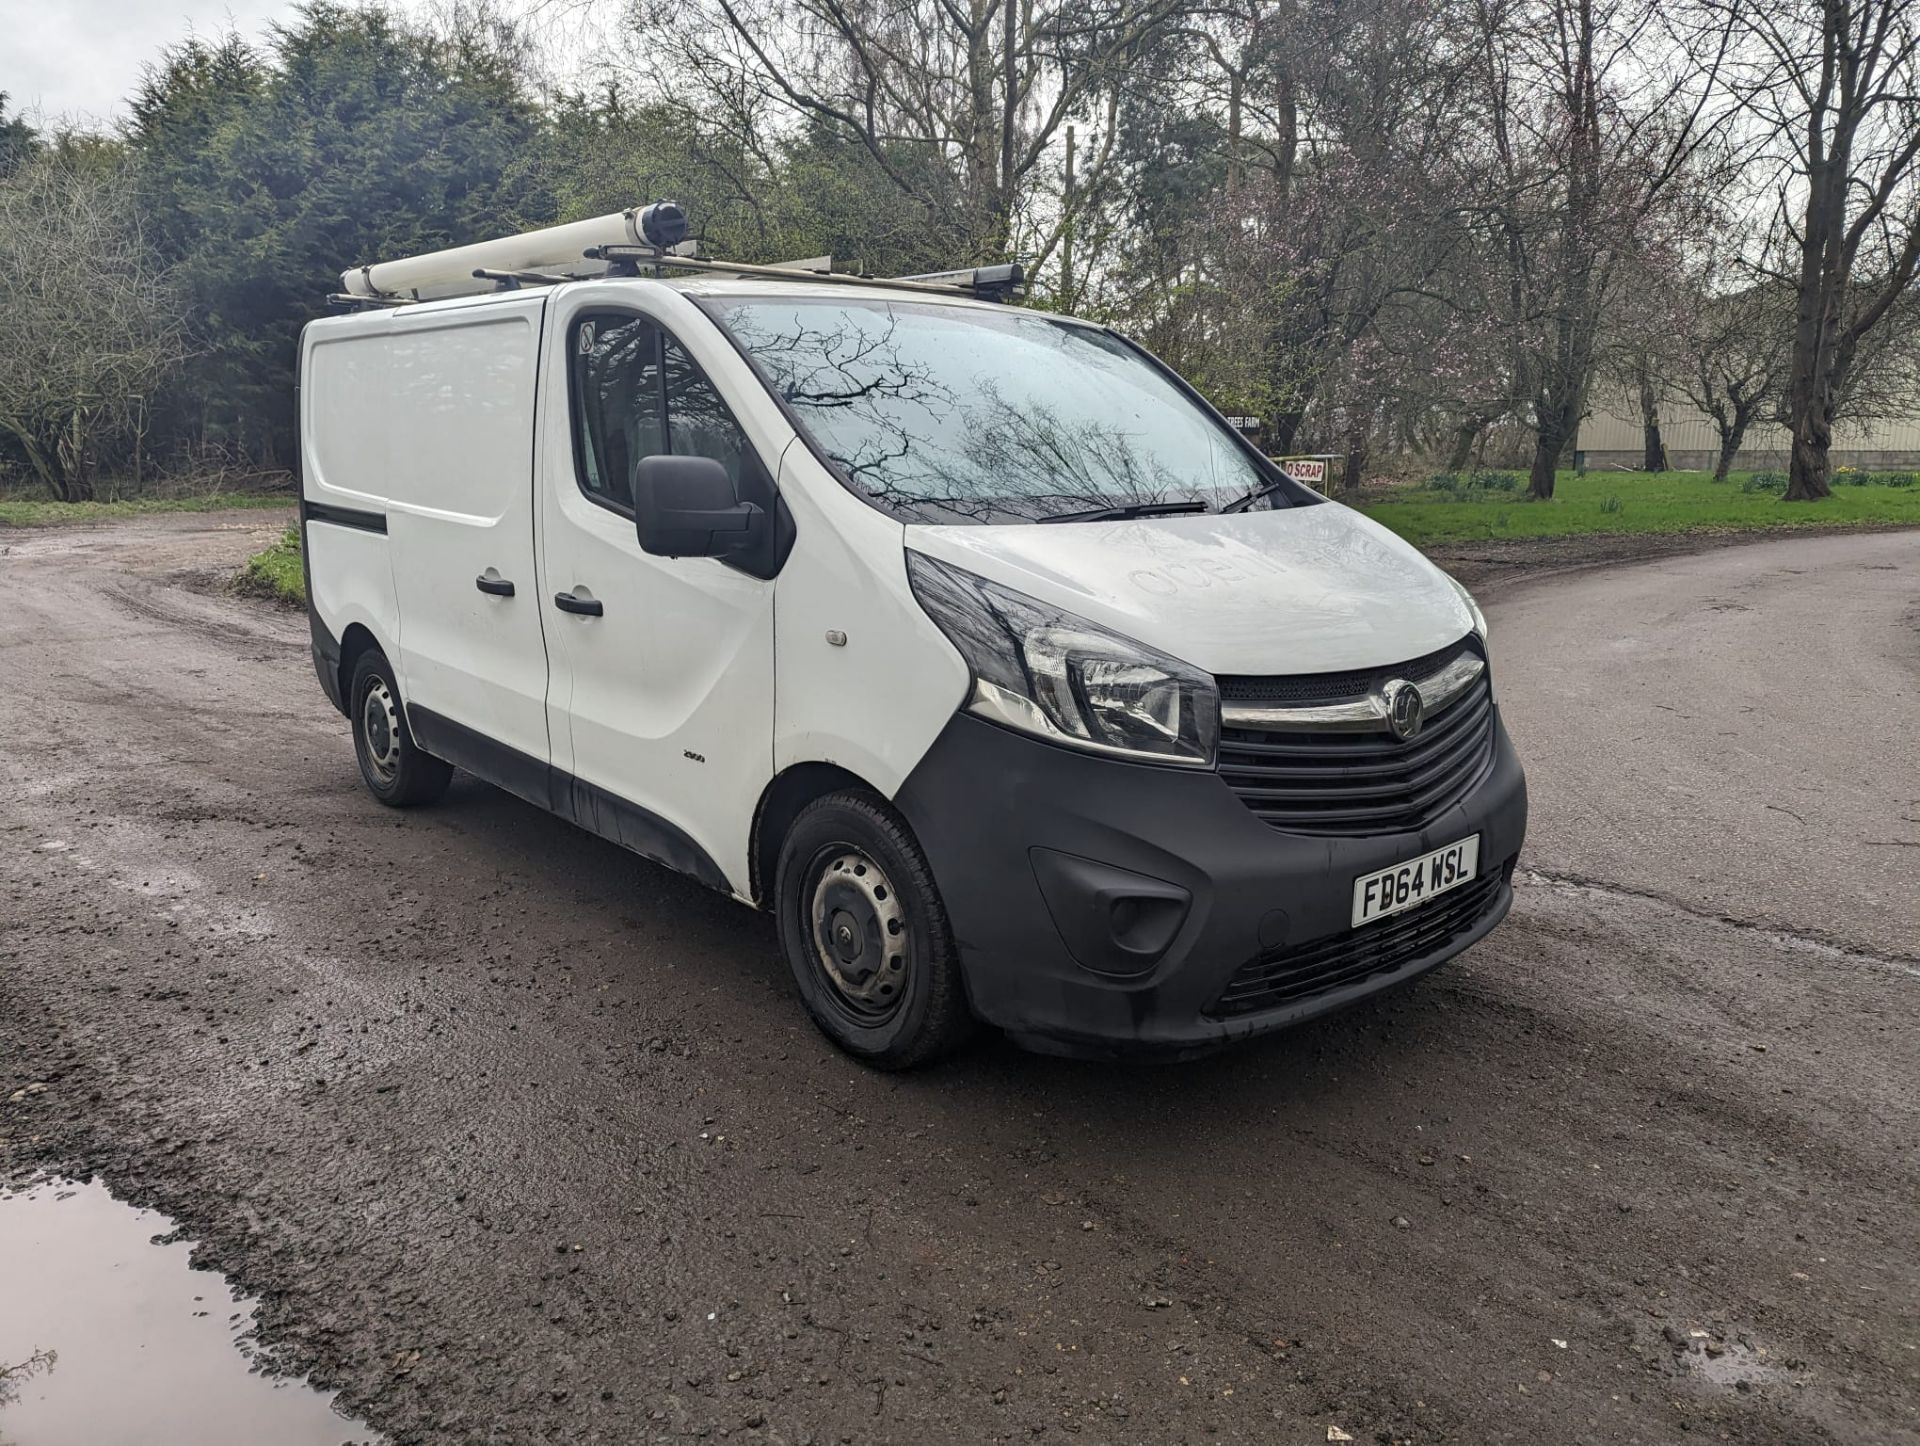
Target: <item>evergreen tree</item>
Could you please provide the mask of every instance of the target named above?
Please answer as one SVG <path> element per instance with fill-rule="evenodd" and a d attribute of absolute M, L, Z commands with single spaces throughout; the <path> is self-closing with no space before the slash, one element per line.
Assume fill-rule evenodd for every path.
<path fill-rule="evenodd" d="M 299 329 L 321 313 L 346 267 L 486 238 L 511 227 L 527 201 L 513 189 L 533 184 L 527 168 L 515 163 L 535 142 L 542 120 L 516 68 L 515 51 L 491 28 L 436 35 L 380 9 L 314 3 L 273 33 L 264 53 L 235 37 L 176 46 L 145 79 L 135 100 L 129 135 L 161 244 L 180 264 L 200 356 L 182 382 L 195 405 L 182 417 L 189 436 L 264 463 L 285 465 L 292 459 L 294 367 Z"/>
<path fill-rule="evenodd" d="M 0 90 L 0 179 L 10 175 L 36 150 L 39 140 L 38 133 L 17 114 L 10 117 L 7 113 L 8 94 Z"/>

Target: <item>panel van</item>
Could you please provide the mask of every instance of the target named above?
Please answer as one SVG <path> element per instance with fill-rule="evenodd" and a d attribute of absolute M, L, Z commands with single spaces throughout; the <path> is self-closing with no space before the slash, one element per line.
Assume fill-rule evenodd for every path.
<path fill-rule="evenodd" d="M 543 249 L 526 238 L 411 260 L 413 284 L 382 286 L 380 267 L 348 274 L 348 311 L 307 326 L 300 349 L 301 508 L 314 667 L 349 724 L 366 788 L 396 808 L 439 799 L 457 768 L 773 916 L 801 1002 L 834 1044 L 878 1068 L 915 1067 L 952 1052 L 981 1021 L 1034 1048 L 1085 1054 L 1195 1054 L 1331 1011 L 1424 974 L 1490 932 L 1506 913 L 1528 812 L 1523 774 L 1500 718 L 1484 617 L 1469 594 L 1404 541 L 1276 468 L 1164 364 L 1112 329 L 999 301 L 1007 275 L 896 281 L 681 260 L 624 213 L 593 267 L 528 269 Z M 588 229 L 550 244 L 580 260 Z"/>

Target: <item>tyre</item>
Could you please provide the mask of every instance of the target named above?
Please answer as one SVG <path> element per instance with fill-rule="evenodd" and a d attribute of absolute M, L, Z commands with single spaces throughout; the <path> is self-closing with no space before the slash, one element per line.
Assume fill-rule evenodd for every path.
<path fill-rule="evenodd" d="M 403 807 L 433 801 L 445 793 L 452 774 L 451 765 L 418 749 L 405 722 L 399 689 L 390 663 L 377 648 L 368 648 L 356 661 L 350 687 L 351 717 L 356 754 L 363 780 L 375 798 L 388 806 Z"/>
<path fill-rule="evenodd" d="M 848 791 L 819 798 L 798 815 L 783 840 L 776 876 L 776 905 L 781 944 L 805 1005 L 818 1027 L 840 1048 L 876 1069 L 901 1070 L 926 1065 L 958 1049 L 975 1028 L 950 928 L 927 862 L 904 821 L 876 795 Z"/>

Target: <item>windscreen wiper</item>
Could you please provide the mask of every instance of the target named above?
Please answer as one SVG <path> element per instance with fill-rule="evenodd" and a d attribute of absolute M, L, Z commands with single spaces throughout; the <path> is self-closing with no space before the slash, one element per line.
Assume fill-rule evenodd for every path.
<path fill-rule="evenodd" d="M 1282 475 L 1254 488 L 1239 498 L 1223 506 L 1220 510 L 1224 513 L 1236 513 L 1246 511 L 1256 503 L 1267 498 L 1284 489 L 1292 479 Z"/>
<path fill-rule="evenodd" d="M 1205 502 L 1196 499 L 1183 501 L 1130 503 L 1050 515 L 1035 519 L 1040 523 L 1056 523 L 1134 519 L 1139 517 L 1198 513 L 1204 513 L 1210 510 Z"/>

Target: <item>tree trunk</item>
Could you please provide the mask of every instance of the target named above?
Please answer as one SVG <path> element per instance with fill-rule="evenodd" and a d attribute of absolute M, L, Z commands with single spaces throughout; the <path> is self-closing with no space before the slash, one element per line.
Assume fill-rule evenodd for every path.
<path fill-rule="evenodd" d="M 1368 431 L 1363 427 L 1357 427 L 1350 430 L 1348 436 L 1348 449 L 1343 469 L 1341 484 L 1341 494 L 1350 499 L 1358 495 L 1370 452 Z"/>
<path fill-rule="evenodd" d="M 142 396 L 137 399 L 132 462 L 133 472 L 133 486 L 136 494 L 144 490 L 144 450 L 146 437 L 149 429 L 149 415 L 146 398 Z"/>
<path fill-rule="evenodd" d="M 1062 199 L 1063 215 L 1060 237 L 1061 270 L 1060 299 L 1061 309 L 1070 315 L 1074 309 L 1074 267 L 1076 127 L 1070 123 L 1065 127 L 1065 161 Z"/>
<path fill-rule="evenodd" d="M 1456 475 L 1466 471 L 1472 459 L 1475 446 L 1486 426 L 1484 419 L 1476 416 L 1463 420 L 1456 428 L 1453 435 L 1453 444 L 1444 470 Z"/>
<path fill-rule="evenodd" d="M 28 425 L 0 419 L 0 427 L 13 436 L 39 481 L 46 487 L 50 495 L 57 499 L 64 498 L 62 479 L 54 462 Z"/>
<path fill-rule="evenodd" d="M 52 461 L 59 479 L 57 491 L 62 501 L 89 501 L 93 495 L 89 450 L 90 434 L 83 411 L 75 409 L 64 435 L 56 439 Z"/>
<path fill-rule="evenodd" d="M 1283 67 L 1279 77 L 1277 103 L 1279 135 L 1273 149 L 1275 157 L 1274 174 L 1278 198 L 1283 203 L 1289 199 L 1299 146 L 1299 107 L 1291 69 Z"/>
<path fill-rule="evenodd" d="M 1243 68 L 1230 71 L 1230 84 L 1228 106 L 1227 144 L 1228 153 L 1227 174 L 1227 190 L 1229 195 L 1237 195 L 1241 187 L 1241 160 L 1243 129 L 1243 95 L 1246 72 Z"/>
<path fill-rule="evenodd" d="M 1832 422 L 1852 350 L 1843 337 L 1842 310 L 1849 269 L 1839 261 L 1833 238 L 1845 226 L 1847 177 L 1846 166 L 1831 156 L 1809 168 L 1794 343 L 1791 355 L 1787 421 L 1792 440 L 1786 501 L 1812 501 L 1830 496 L 1828 477 Z"/>
<path fill-rule="evenodd" d="M 1639 401 L 1643 424 L 1643 456 L 1644 470 L 1649 473 L 1661 473 L 1668 470 L 1668 459 L 1661 432 L 1658 414 L 1658 397 L 1651 375 L 1642 372 L 1638 379 Z"/>
<path fill-rule="evenodd" d="M 1731 425 L 1723 424 L 1718 426 L 1720 444 L 1717 463 L 1712 478 L 1713 482 L 1725 482 L 1730 472 L 1732 464 L 1742 444 L 1747 422 L 1743 419 L 1736 419 Z"/>
<path fill-rule="evenodd" d="M 968 170 L 969 225 L 978 226 L 980 234 L 971 238 L 983 254 L 995 254 L 1009 235 L 1010 211 L 1001 178 L 1003 98 L 996 93 L 996 82 L 1002 78 L 1003 55 L 995 45 L 995 22 L 1003 8 L 998 0 L 973 0 L 969 20 L 966 77 L 968 89 L 966 111 L 957 137 L 963 149 Z"/>
<path fill-rule="evenodd" d="M 1552 390 L 1536 399 L 1536 448 L 1530 471 L 1528 496 L 1537 500 L 1550 500 L 1554 496 L 1556 470 L 1565 451 L 1577 434 L 1580 410 L 1580 390 L 1576 368 L 1569 368 L 1571 375 L 1562 379 Z"/>
<path fill-rule="evenodd" d="M 1797 409 L 1791 421 L 1792 443 L 1788 485 L 1783 498 L 1788 501 L 1815 501 L 1830 496 L 1829 467 L 1832 425 L 1830 410 L 1815 399 L 1810 405 Z"/>
<path fill-rule="evenodd" d="M 1554 495 L 1556 471 L 1564 439 L 1558 433 L 1551 435 L 1543 428 L 1537 435 L 1535 452 L 1530 471 L 1528 496 L 1536 500 L 1551 500 Z"/>
<path fill-rule="evenodd" d="M 1009 255 L 1012 235 L 1011 223 L 1015 182 L 1016 134 L 1019 89 L 1018 58 L 1019 31 L 1018 27 L 1017 0 L 1005 0 L 1003 23 L 1003 101 L 1000 138 L 1001 150 L 998 201 L 1000 213 L 999 223 L 1006 236 Z"/>
<path fill-rule="evenodd" d="M 1299 429 L 1304 419 L 1304 413 L 1297 410 L 1279 412 L 1273 417 L 1270 438 L 1273 452 L 1283 455 L 1290 452 L 1294 446 Z"/>

